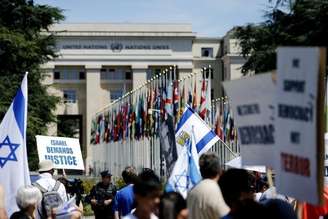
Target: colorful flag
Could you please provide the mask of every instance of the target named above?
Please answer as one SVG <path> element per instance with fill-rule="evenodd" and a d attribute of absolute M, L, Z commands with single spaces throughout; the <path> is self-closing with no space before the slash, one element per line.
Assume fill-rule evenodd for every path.
<path fill-rule="evenodd" d="M 193 110 L 197 112 L 197 105 L 198 107 L 197 100 L 197 88 L 196 84 L 197 84 L 196 78 L 195 77 L 194 88 L 193 95 L 192 106 Z"/>
<path fill-rule="evenodd" d="M 206 102 L 206 80 L 203 78 L 202 82 L 201 93 L 200 105 L 199 112 L 200 117 L 201 117 L 204 121 L 207 113 Z"/>
<path fill-rule="evenodd" d="M 190 80 L 188 91 L 187 104 L 190 106 L 192 106 L 193 100 L 192 92 L 193 86 L 192 88 L 192 83 Z"/>
<path fill-rule="evenodd" d="M 131 105 L 130 110 L 131 110 L 129 118 L 130 134 L 130 140 L 134 139 L 135 137 L 135 124 L 136 118 L 135 107 L 132 102 Z"/>
<path fill-rule="evenodd" d="M 174 86 L 173 101 L 173 114 L 175 118 L 177 118 L 179 111 L 179 101 L 180 97 L 179 92 L 179 83 L 176 79 L 174 82 Z"/>
<path fill-rule="evenodd" d="M 28 93 L 27 92 L 27 74 L 26 74 L 19 89 L 18 90 L 14 99 L 4 117 L 0 125 L 0 184 L 4 187 L 5 195 L 5 209 L 7 210 L 8 216 L 18 210 L 16 202 L 16 196 L 18 188 L 25 185 L 30 185 L 30 179 L 27 156 L 26 139 L 27 115 Z"/>
<path fill-rule="evenodd" d="M 165 116 L 165 112 L 166 96 L 166 84 L 167 82 L 165 74 L 164 76 L 164 80 L 161 80 L 161 89 L 160 87 L 161 93 L 161 101 L 160 108 L 161 118 L 162 120 Z"/>
<path fill-rule="evenodd" d="M 172 81 L 169 75 L 169 79 L 167 84 L 166 95 L 165 108 L 165 112 L 170 115 L 173 116 L 173 104 L 172 106 L 173 100 L 172 102 L 173 97 L 171 96 L 173 96 L 172 85 Z"/>
<path fill-rule="evenodd" d="M 215 121 L 215 132 L 219 138 L 223 140 L 223 136 L 222 123 L 222 114 L 221 107 L 218 107 L 216 112 Z"/>
<path fill-rule="evenodd" d="M 213 71 L 211 67 L 208 70 L 209 74 L 207 75 L 209 75 L 207 79 L 207 84 L 206 99 L 206 109 L 209 111 L 211 111 L 211 101 L 212 101 L 211 97 L 212 99 L 211 94 L 211 74 L 212 74 L 211 72 Z"/>
<path fill-rule="evenodd" d="M 179 121 L 183 113 L 183 112 L 185 105 L 185 95 L 186 97 L 185 92 L 185 87 L 183 83 L 182 88 L 181 95 L 179 105 L 179 110 L 178 114 L 177 121 Z"/>

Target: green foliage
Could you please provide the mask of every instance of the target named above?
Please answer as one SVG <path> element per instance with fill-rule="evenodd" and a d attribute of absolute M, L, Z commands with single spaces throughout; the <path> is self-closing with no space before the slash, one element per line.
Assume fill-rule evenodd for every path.
<path fill-rule="evenodd" d="M 236 38 L 239 39 L 242 50 L 241 53 L 247 60 L 242 68 L 242 72 L 246 74 L 251 71 L 257 73 L 264 72 L 276 69 L 276 50 L 278 46 L 319 46 L 328 47 L 328 0 L 316 0 L 312 1 L 308 0 L 296 0 L 294 1 L 278 0 L 275 7 L 272 8 L 266 15 L 267 19 L 266 21 L 256 25 L 252 24 L 242 27 L 236 28 L 235 33 Z M 286 5 L 290 6 L 287 9 Z"/>
<path fill-rule="evenodd" d="M 83 181 L 83 185 L 82 183 L 84 190 L 85 194 L 89 194 L 92 188 L 96 183 L 96 179 L 84 179 Z"/>
<path fill-rule="evenodd" d="M 57 117 L 57 136 L 66 137 L 75 137 L 78 133 L 79 135 L 78 126 L 78 120 L 72 118 L 68 119 L 63 119 L 59 117 L 58 119 Z"/>
<path fill-rule="evenodd" d="M 114 183 L 117 187 L 119 189 L 123 188 L 126 184 L 125 183 L 122 177 L 118 177 L 115 181 Z"/>
<path fill-rule="evenodd" d="M 83 207 L 83 215 L 86 216 L 90 216 L 94 215 L 94 213 L 92 209 L 90 204 L 85 204 Z"/>
<path fill-rule="evenodd" d="M 48 34 L 41 34 L 42 31 L 48 30 L 49 26 L 63 19 L 60 9 L 48 6 L 34 4 L 32 0 L 0 0 L 0 91 L 1 95 L 0 102 L 0 119 L 1 121 L 10 104 L 19 86 L 26 71 L 29 71 L 28 80 L 28 92 L 27 145 L 30 169 L 33 170 L 37 168 L 38 161 L 37 157 L 35 135 L 46 133 L 48 124 L 57 120 L 56 119 L 53 112 L 59 100 L 57 97 L 48 95 L 47 91 L 47 87 L 41 84 L 43 77 L 39 66 L 55 57 L 54 49 L 55 43 L 54 35 Z"/>

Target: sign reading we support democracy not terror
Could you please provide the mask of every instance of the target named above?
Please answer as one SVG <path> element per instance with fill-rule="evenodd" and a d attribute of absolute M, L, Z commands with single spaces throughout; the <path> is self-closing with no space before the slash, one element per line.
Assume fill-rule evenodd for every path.
<path fill-rule="evenodd" d="M 243 165 L 264 165 L 273 168 L 274 162 L 272 158 L 275 141 L 274 110 L 275 87 L 273 82 L 271 73 L 261 74 L 247 78 L 223 82 L 224 88 L 228 95 L 235 119 L 238 133 L 238 141 L 241 147 L 240 148 Z"/>
<path fill-rule="evenodd" d="M 41 136 L 36 136 L 39 160 L 51 160 L 53 163 L 55 168 L 60 169 L 69 169 L 84 170 L 84 166 L 80 148 L 79 139 L 71 138 L 58 137 L 46 136 Z"/>
<path fill-rule="evenodd" d="M 319 204 L 322 197 L 324 166 L 323 158 L 324 156 L 324 122 L 323 117 L 324 91 L 323 87 L 324 85 L 325 51 L 319 48 L 301 47 L 283 47 L 278 49 L 277 73 L 276 112 L 276 135 L 277 147 L 274 158 L 276 161 L 276 180 L 278 192 L 314 204 Z"/>

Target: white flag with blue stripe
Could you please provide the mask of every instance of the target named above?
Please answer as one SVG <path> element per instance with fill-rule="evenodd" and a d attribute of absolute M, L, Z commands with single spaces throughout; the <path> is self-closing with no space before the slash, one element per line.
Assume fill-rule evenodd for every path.
<path fill-rule="evenodd" d="M 21 86 L 18 90 L 14 99 L 4 117 L 0 125 L 0 183 L 4 187 L 5 195 L 5 203 L 8 215 L 10 216 L 14 211 L 18 210 L 15 197 L 18 189 L 21 186 L 30 184 L 29 172 L 27 159 L 26 138 L 27 105 L 27 73 L 22 82 Z"/>
<path fill-rule="evenodd" d="M 184 138 L 185 146 L 182 150 L 180 155 L 177 160 L 175 164 L 172 172 L 165 189 L 167 192 L 174 191 L 179 192 L 185 199 L 187 196 L 187 192 L 197 184 L 201 179 L 198 162 L 198 154 L 196 148 L 194 136 L 194 132 L 192 132 L 191 135 L 185 134 Z"/>
<path fill-rule="evenodd" d="M 201 177 L 199 169 L 198 159 L 200 155 L 208 151 L 219 139 L 219 138 L 198 115 L 188 106 L 187 106 L 177 126 L 176 135 L 175 134 L 178 154 L 178 158 L 176 162 L 166 187 L 166 191 L 175 191 L 180 193 L 184 197 L 186 197 L 189 190 L 201 180 Z"/>
<path fill-rule="evenodd" d="M 187 105 L 181 118 L 177 125 L 175 137 L 176 137 L 176 142 L 178 155 L 180 155 L 182 150 L 184 146 L 184 136 L 186 132 L 190 136 L 192 132 L 192 127 L 194 127 L 195 133 L 194 133 L 196 148 L 199 156 L 204 153 L 208 151 L 219 139 L 219 138 L 211 129 L 206 123 L 205 121 L 201 119 L 198 115 L 191 107 Z"/>

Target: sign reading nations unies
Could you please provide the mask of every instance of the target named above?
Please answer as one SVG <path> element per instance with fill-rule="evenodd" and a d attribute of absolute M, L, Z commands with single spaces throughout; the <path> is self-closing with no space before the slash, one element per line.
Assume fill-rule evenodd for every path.
<path fill-rule="evenodd" d="M 323 115 L 324 103 L 324 79 L 323 74 L 325 66 L 325 51 L 319 48 L 303 47 L 283 47 L 278 49 L 277 73 L 276 120 L 276 133 L 277 149 L 275 154 L 277 181 L 277 188 L 278 192 L 295 198 L 299 200 L 306 201 L 316 205 L 322 201 L 324 164 L 323 160 L 324 156 L 324 119 Z"/>
<path fill-rule="evenodd" d="M 39 160 L 51 160 L 54 164 L 55 169 L 67 169 L 84 170 L 84 167 L 79 140 L 74 138 L 55 137 L 49 136 L 36 136 Z"/>

